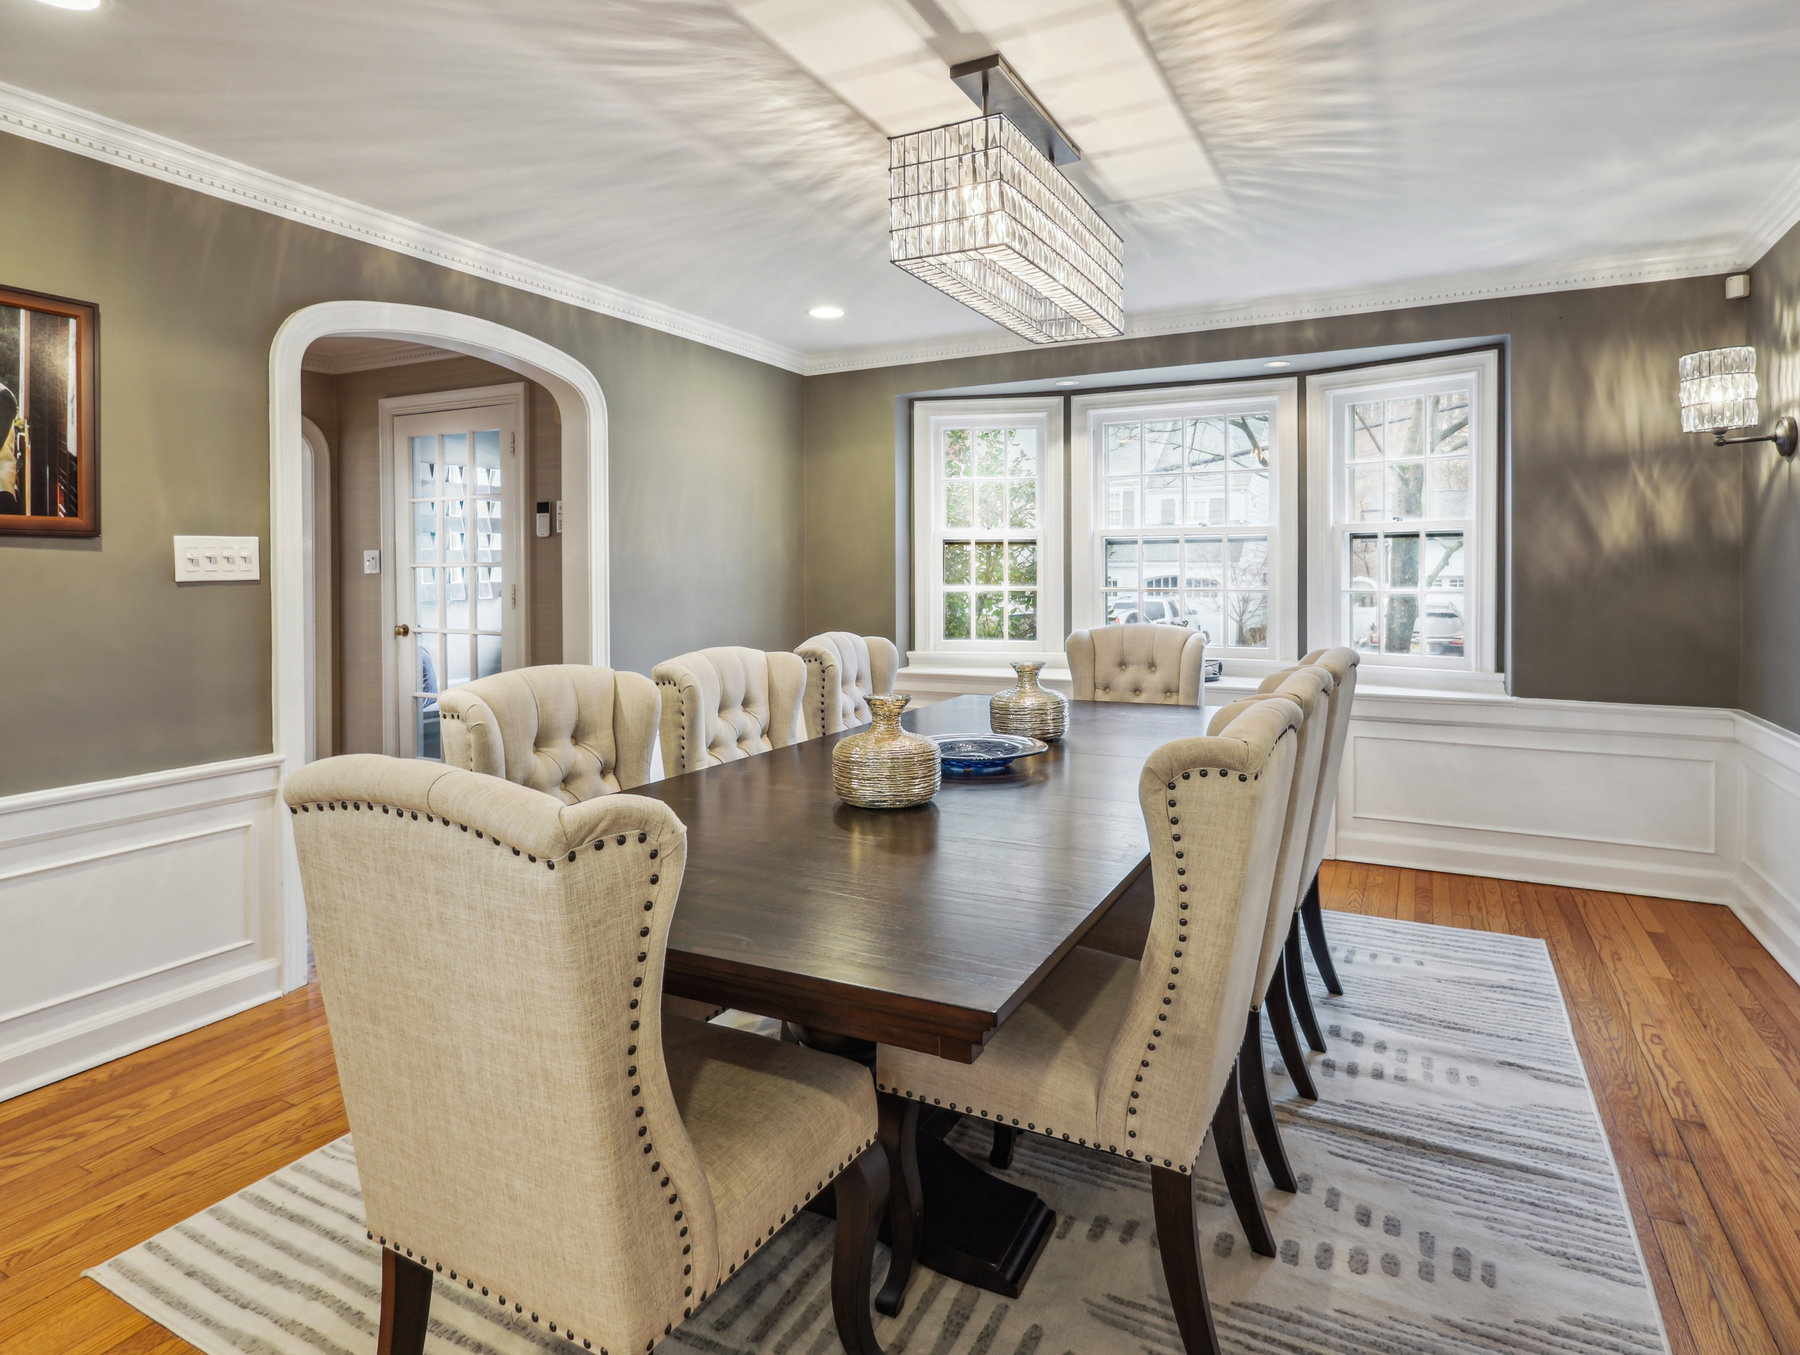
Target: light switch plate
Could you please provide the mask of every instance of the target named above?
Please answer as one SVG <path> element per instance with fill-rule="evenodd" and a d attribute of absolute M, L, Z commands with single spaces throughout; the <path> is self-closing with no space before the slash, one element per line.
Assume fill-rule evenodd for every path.
<path fill-rule="evenodd" d="M 365 550 L 363 554 L 363 571 L 365 575 L 377 575 L 381 572 L 380 559 L 380 550 Z"/>
<path fill-rule="evenodd" d="M 254 581 L 260 579 L 260 541 L 259 537 L 183 536 L 174 536 L 174 576 L 176 582 L 205 582 Z"/>

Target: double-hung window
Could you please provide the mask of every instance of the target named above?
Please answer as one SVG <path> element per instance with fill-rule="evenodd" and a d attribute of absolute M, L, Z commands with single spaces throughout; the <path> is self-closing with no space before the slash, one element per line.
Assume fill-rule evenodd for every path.
<path fill-rule="evenodd" d="M 1309 507 L 1314 542 L 1309 571 L 1309 642 L 1352 646 L 1390 682 L 1410 671 L 1440 680 L 1494 673 L 1497 515 L 1497 356 L 1490 351 L 1317 376 L 1308 381 Z"/>
<path fill-rule="evenodd" d="M 1270 381 L 1077 398 L 1072 403 L 1072 540 L 1074 544 L 1074 624 L 1080 628 L 1145 622 L 1201 632 L 1208 652 L 1247 672 L 1297 656 L 1297 392 L 1293 380 Z"/>
<path fill-rule="evenodd" d="M 1063 444 L 1060 399 L 919 402 L 914 409 L 915 596 L 919 603 L 913 650 L 921 653 L 1019 656 L 1061 653 L 1063 640 L 1061 479 Z"/>

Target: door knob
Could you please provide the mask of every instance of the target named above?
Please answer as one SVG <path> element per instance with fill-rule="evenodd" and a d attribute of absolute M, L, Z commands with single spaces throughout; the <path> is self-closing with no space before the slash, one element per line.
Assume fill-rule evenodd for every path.
<path fill-rule="evenodd" d="M 409 624 L 404 623 L 394 626 L 394 634 L 398 637 L 406 637 L 411 633 Z"/>

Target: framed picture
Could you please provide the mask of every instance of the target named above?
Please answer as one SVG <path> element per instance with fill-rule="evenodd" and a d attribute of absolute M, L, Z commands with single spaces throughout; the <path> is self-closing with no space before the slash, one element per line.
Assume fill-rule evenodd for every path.
<path fill-rule="evenodd" d="M 97 306 L 24 291 L 0 288 L 0 535 L 92 537 L 100 534 L 97 417 Z"/>

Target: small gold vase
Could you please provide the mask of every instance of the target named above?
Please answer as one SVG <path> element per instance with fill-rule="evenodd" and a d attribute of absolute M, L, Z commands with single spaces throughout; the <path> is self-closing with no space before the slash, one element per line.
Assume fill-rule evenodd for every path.
<path fill-rule="evenodd" d="M 994 732 L 1033 737 L 1048 741 L 1059 739 L 1066 731 L 1068 702 L 1061 694 L 1041 687 L 1037 678 L 1043 664 L 1036 662 L 1019 662 L 1011 665 L 1018 677 L 1018 686 L 995 695 L 990 700 L 990 724 Z"/>
<path fill-rule="evenodd" d="M 899 721 L 910 695 L 870 696 L 872 724 L 868 730 L 842 739 L 833 749 L 834 786 L 839 797 L 853 806 L 868 808 L 904 808 L 926 803 L 937 793 L 941 783 L 941 760 L 936 743 L 902 729 Z"/>

